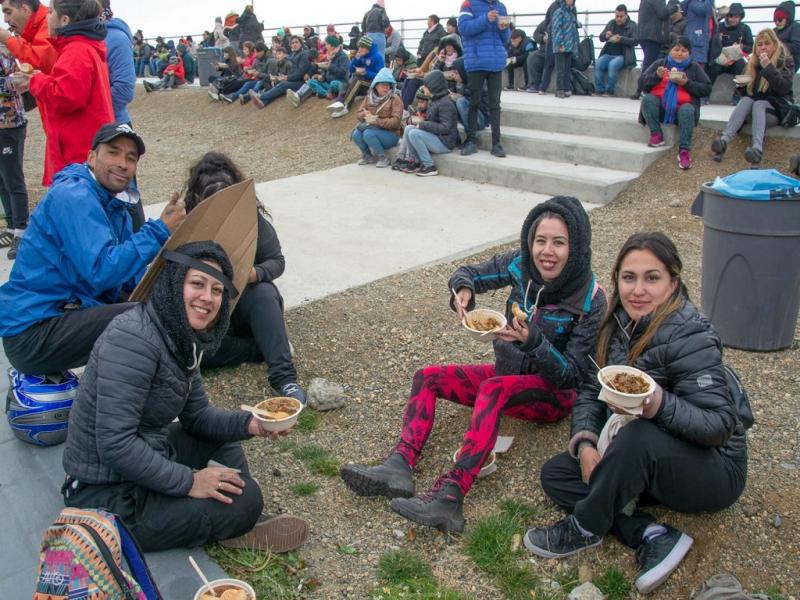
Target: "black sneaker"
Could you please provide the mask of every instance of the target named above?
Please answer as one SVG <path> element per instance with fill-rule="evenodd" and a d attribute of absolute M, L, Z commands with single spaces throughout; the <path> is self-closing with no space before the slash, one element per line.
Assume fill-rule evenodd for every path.
<path fill-rule="evenodd" d="M 524 545 L 532 553 L 543 558 L 563 558 L 577 553 L 585 549 L 597 546 L 602 542 L 602 537 L 594 535 L 587 537 L 580 532 L 575 523 L 574 517 L 571 515 L 547 528 L 533 528 L 528 530 L 524 537 Z"/>
<path fill-rule="evenodd" d="M 712 152 L 714 153 L 713 160 L 720 162 L 724 153 L 725 153 L 727 148 L 727 144 L 725 140 L 720 137 L 712 141 L 711 148 Z"/>
<path fill-rule="evenodd" d="M 496 143 L 492 148 L 490 152 L 493 156 L 501 158 L 506 158 L 506 153 L 504 149 L 500 143 Z"/>
<path fill-rule="evenodd" d="M 399 169 L 402 172 L 408 174 L 415 174 L 421 167 L 420 163 L 413 161 L 407 161 L 406 164 L 401 165 Z"/>
<path fill-rule="evenodd" d="M 761 150 L 759 150 L 753 147 L 748 147 L 744 153 L 745 160 L 754 165 L 760 163 L 763 155 Z"/>
<path fill-rule="evenodd" d="M 666 532 L 649 539 L 645 539 L 636 552 L 636 557 L 639 568 L 635 582 L 637 590 L 643 594 L 649 593 L 665 581 L 678 566 L 688 552 L 693 543 L 693 538 L 669 526 L 665 526 Z"/>
<path fill-rule="evenodd" d="M 340 470 L 340 476 L 348 487 L 359 495 L 364 496 L 384 496 L 391 499 L 399 497 L 408 498 L 414 496 L 415 490 L 411 469 L 401 454 L 393 452 L 383 464 L 373 467 L 356 464 L 344 465 Z"/>
<path fill-rule="evenodd" d="M 402 171 L 403 167 L 407 167 L 409 163 L 408 162 L 407 160 L 401 158 L 397 158 L 392 165 L 392 170 L 398 171 Z"/>
<path fill-rule="evenodd" d="M 415 498 L 395 498 L 390 503 L 390 508 L 395 512 L 419 524 L 445 531 L 464 532 L 465 522 L 463 515 L 463 493 L 458 485 L 448 481 L 436 483 L 429 492 Z"/>
<path fill-rule="evenodd" d="M 10 260 L 14 260 L 16 258 L 19 246 L 22 238 L 18 236 L 14 236 L 10 244 L 9 249 L 6 257 Z"/>
<path fill-rule="evenodd" d="M 462 147 L 460 154 L 463 156 L 465 156 L 477 153 L 478 151 L 476 144 L 472 141 L 466 141 Z"/>
<path fill-rule="evenodd" d="M 427 166 L 423 165 L 416 171 L 416 175 L 422 177 L 436 176 L 440 174 L 434 165 Z"/>

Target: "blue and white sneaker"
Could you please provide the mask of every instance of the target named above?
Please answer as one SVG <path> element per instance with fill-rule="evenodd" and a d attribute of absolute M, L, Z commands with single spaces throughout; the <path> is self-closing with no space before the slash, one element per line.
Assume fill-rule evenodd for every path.
<path fill-rule="evenodd" d="M 280 396 L 296 398 L 305 406 L 307 402 L 306 394 L 300 385 L 295 382 L 292 382 L 281 385 L 278 391 Z"/>

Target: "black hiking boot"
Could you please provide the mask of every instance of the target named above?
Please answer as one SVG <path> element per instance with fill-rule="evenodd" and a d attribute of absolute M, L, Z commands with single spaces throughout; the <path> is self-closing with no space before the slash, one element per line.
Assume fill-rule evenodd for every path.
<path fill-rule="evenodd" d="M 411 469 L 401 454 L 394 451 L 383 464 L 373 467 L 356 464 L 344 465 L 340 471 L 340 476 L 349 488 L 361 496 L 384 496 L 391 499 L 399 497 L 408 498 L 414 496 L 415 490 Z"/>
<path fill-rule="evenodd" d="M 721 162 L 722 156 L 726 151 L 727 147 L 727 143 L 721 136 L 712 141 L 711 148 L 713 155 L 712 159 L 717 162 Z"/>
<path fill-rule="evenodd" d="M 463 503 L 464 495 L 458 485 L 445 480 L 441 485 L 435 484 L 430 491 L 420 496 L 408 499 L 404 498 L 395 498 L 390 503 L 390 508 L 395 512 L 419 524 L 445 531 L 464 532 L 465 522 L 463 514 Z"/>
<path fill-rule="evenodd" d="M 524 537 L 524 545 L 531 553 L 544 558 L 563 558 L 577 553 L 587 548 L 598 546 L 602 541 L 602 537 L 596 535 L 584 536 L 578 528 L 573 517 L 571 515 L 549 527 L 528 529 Z"/>
<path fill-rule="evenodd" d="M 636 557 L 639 568 L 635 582 L 637 590 L 643 594 L 649 593 L 664 582 L 679 565 L 693 544 L 693 538 L 669 526 L 664 526 L 666 531 L 649 539 L 645 539 L 636 551 Z"/>

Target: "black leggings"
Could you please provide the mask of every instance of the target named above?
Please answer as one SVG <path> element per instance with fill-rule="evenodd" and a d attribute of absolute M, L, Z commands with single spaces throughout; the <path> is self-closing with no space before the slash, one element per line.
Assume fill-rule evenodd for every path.
<path fill-rule="evenodd" d="M 581 526 L 597 535 L 604 535 L 610 531 L 629 547 L 636 548 L 641 544 L 644 531 L 654 520 L 652 516 L 640 510 L 638 506 L 660 504 L 677 511 L 686 513 L 715 512 L 731 506 L 743 491 L 746 480 L 746 464 L 738 464 L 716 449 L 696 446 L 675 437 L 647 420 L 637 419 L 621 429 L 592 473 L 589 486 L 582 482 L 580 463 L 566 453 L 554 456 L 541 469 L 541 483 L 545 492 L 554 502 L 574 515 Z M 637 508 L 630 517 L 621 511 L 633 501 L 637 501 Z"/>
<path fill-rule="evenodd" d="M 103 485 L 78 484 L 77 490 L 71 488 L 69 478 L 62 493 L 66 492 L 64 501 L 67 506 L 82 508 L 105 508 L 121 517 L 146 553 L 174 548 L 189 548 L 242 535 L 253 528 L 263 508 L 263 497 L 257 482 L 250 477 L 247 462 L 240 444 L 236 442 L 222 443 L 194 437 L 187 433 L 179 423 L 171 423 L 168 432 L 168 440 L 175 452 L 175 461 L 196 470 L 204 469 L 212 459 L 224 466 L 241 470 L 241 477 L 245 482 L 242 495 L 229 495 L 233 500 L 233 504 L 225 504 L 213 499 L 169 496 L 138 485 L 133 482 Z"/>
<path fill-rule="evenodd" d="M 0 129 L 0 195 L 9 229 L 26 229 L 28 222 L 29 214 L 28 197 L 23 168 L 23 160 L 26 132 L 26 126 L 10 129 Z"/>

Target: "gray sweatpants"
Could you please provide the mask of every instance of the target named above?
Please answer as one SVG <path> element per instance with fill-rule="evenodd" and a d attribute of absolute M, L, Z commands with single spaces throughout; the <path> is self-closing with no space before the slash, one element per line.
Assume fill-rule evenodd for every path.
<path fill-rule="evenodd" d="M 746 122 L 752 122 L 752 147 L 762 152 L 766 127 L 778 125 L 777 116 L 766 111 L 772 105 L 766 100 L 755 100 L 750 97 L 742 97 L 729 118 L 721 138 L 726 142 L 730 142 Z"/>

